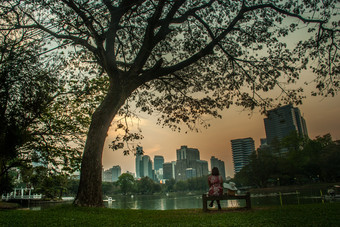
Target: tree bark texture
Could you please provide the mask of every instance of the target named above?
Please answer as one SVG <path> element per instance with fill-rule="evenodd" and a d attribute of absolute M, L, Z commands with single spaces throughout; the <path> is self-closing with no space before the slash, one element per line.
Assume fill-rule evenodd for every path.
<path fill-rule="evenodd" d="M 103 205 L 102 190 L 102 156 L 104 145 L 108 130 L 113 119 L 122 105 L 123 105 L 127 97 L 131 94 L 132 90 L 123 88 L 118 85 L 112 86 L 112 82 L 108 93 L 101 104 L 96 110 L 93 115 L 86 142 L 82 159 L 80 181 L 77 195 L 74 204 L 81 206 L 100 207 L 105 206 Z"/>

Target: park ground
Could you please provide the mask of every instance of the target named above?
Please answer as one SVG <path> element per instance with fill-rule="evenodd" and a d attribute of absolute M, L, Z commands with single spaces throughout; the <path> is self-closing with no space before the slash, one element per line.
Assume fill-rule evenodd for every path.
<path fill-rule="evenodd" d="M 123 210 L 103 208 L 95 208 L 75 207 L 72 205 L 59 205 L 52 208 L 36 211 L 31 210 L 3 209 L 0 212 L 0 226 L 101 226 L 340 226 L 340 203 L 321 203 L 319 204 L 313 204 L 281 206 L 260 208 L 253 208 L 250 210 L 229 210 L 225 209 L 221 211 L 214 210 L 209 212 L 204 212 L 200 209 L 170 210 L 165 211 L 155 210 Z"/>
<path fill-rule="evenodd" d="M 109 226 L 340 226 L 340 202 L 329 203 L 307 204 L 278 206 L 272 207 L 255 207 L 250 210 L 234 209 L 224 209 L 221 211 L 214 210 L 206 213 L 199 209 L 171 210 L 164 211 L 154 210 L 125 210 L 102 208 L 93 208 L 75 207 L 71 205 L 58 205 L 52 208 L 36 211 L 25 209 L 20 209 L 17 204 L 0 202 L 0 227 L 5 226 Z M 277 187 L 262 189 L 252 189 L 251 194 L 261 193 L 286 192 L 294 190 L 314 189 L 312 190 L 320 189 L 325 190 L 333 184 L 315 184 L 301 186 Z"/>

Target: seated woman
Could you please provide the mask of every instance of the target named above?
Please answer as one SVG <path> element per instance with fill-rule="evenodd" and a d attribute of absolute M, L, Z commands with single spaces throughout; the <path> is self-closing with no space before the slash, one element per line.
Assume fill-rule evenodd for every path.
<path fill-rule="evenodd" d="M 208 195 L 211 196 L 216 196 L 223 195 L 223 186 L 222 188 L 223 181 L 222 177 L 219 175 L 219 171 L 217 167 L 213 167 L 211 175 L 208 178 L 209 190 Z M 221 210 L 220 200 L 216 200 L 216 201 L 218 205 L 218 209 Z M 214 200 L 213 199 L 209 205 L 211 208 L 213 205 Z"/>

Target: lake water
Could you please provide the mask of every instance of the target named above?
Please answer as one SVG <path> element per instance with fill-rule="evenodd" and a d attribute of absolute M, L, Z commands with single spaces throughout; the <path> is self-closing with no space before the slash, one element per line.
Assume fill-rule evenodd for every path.
<path fill-rule="evenodd" d="M 106 197 L 103 205 L 109 208 L 118 209 L 134 209 L 157 210 L 189 209 L 199 209 L 203 208 L 201 194 L 194 194 L 188 193 L 186 194 L 172 194 L 168 195 L 164 194 L 160 195 L 138 195 L 130 196 L 116 195 L 112 196 L 112 202 L 108 202 Z M 327 200 L 323 202 L 320 192 L 317 191 L 313 192 L 309 192 L 297 193 L 295 192 L 278 194 L 252 195 L 251 198 L 252 207 L 271 206 L 285 205 L 292 204 L 304 204 L 328 202 Z M 227 201 L 221 201 L 222 207 L 241 207 L 245 206 L 245 200 L 229 200 Z M 50 207 L 61 203 L 49 203 L 45 204 L 39 204 L 31 205 L 27 208 L 34 210 L 38 210 Z M 64 203 L 70 203 L 73 201 L 69 199 Z"/>
<path fill-rule="evenodd" d="M 160 195 L 144 196 L 140 195 L 134 196 L 112 196 L 112 202 L 105 201 L 105 206 L 109 208 L 122 209 L 135 209 L 158 210 L 184 209 L 201 208 L 203 207 L 201 194 L 185 194 L 183 195 Z M 299 193 L 284 193 L 282 194 L 256 195 L 252 195 L 251 202 L 253 207 L 281 205 L 281 201 L 283 205 L 295 204 L 322 203 L 322 199 L 320 195 L 303 195 Z M 241 207 L 245 206 L 245 200 L 229 200 L 227 201 L 221 201 L 221 207 Z"/>

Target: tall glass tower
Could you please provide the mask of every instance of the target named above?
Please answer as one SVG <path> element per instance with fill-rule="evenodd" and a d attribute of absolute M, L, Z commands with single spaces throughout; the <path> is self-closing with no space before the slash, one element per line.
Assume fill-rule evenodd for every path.
<path fill-rule="evenodd" d="M 162 168 L 163 168 L 164 158 L 163 156 L 155 155 L 154 158 L 154 170 L 157 171 Z"/>
<path fill-rule="evenodd" d="M 147 155 L 143 155 L 140 167 L 140 177 L 148 177 L 152 179 L 153 179 L 152 166 L 152 162 L 149 156 Z"/>
<path fill-rule="evenodd" d="M 255 150 L 255 144 L 253 139 L 249 137 L 249 138 L 236 139 L 232 140 L 231 139 L 232 153 L 233 161 L 234 165 L 234 169 L 235 173 L 238 173 L 243 167 L 249 163 L 249 157 Z"/>
<path fill-rule="evenodd" d="M 137 147 L 136 152 L 135 166 L 136 170 L 136 177 L 137 179 L 141 177 L 141 164 L 143 153 L 143 147 Z"/>
<path fill-rule="evenodd" d="M 295 130 L 299 135 L 303 136 L 308 137 L 307 127 L 305 120 L 301 115 L 299 108 L 295 108 L 290 104 L 268 111 L 267 116 L 264 120 L 267 142 L 268 145 L 270 145 L 274 139 L 280 140 L 287 136 Z"/>
<path fill-rule="evenodd" d="M 121 167 L 118 165 L 114 166 L 112 168 L 112 182 L 114 182 L 118 181 L 118 179 L 121 174 Z"/>

